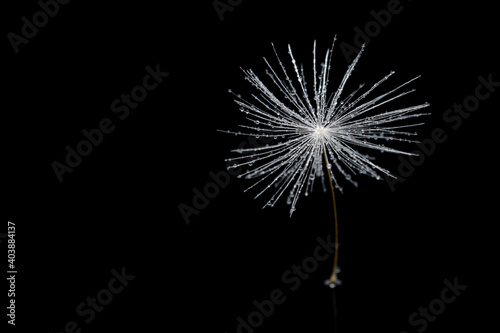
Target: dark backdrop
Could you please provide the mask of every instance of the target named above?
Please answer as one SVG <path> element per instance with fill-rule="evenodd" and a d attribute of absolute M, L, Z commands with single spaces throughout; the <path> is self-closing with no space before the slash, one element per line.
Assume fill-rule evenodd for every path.
<path fill-rule="evenodd" d="M 0 232 L 7 233 L 7 220 L 16 223 L 16 326 L 6 331 L 77 332 L 131 331 L 232 332 L 314 331 L 455 332 L 465 327 L 486 328 L 497 314 L 495 290 L 497 173 L 495 140 L 499 82 L 496 7 L 485 1 L 439 4 L 429 1 L 386 1 L 302 2 L 250 0 L 217 2 L 219 15 L 211 0 L 166 2 L 138 1 L 109 3 L 73 1 L 48 8 L 53 17 L 38 15 L 38 33 L 25 28 L 26 40 L 12 42 L 12 33 L 22 36 L 22 27 L 42 8 L 35 0 L 4 4 L 4 93 L 3 102 L 4 153 L 4 213 Z M 317 40 L 319 56 L 325 52 L 336 34 L 339 43 L 354 47 L 364 39 L 368 45 L 350 81 L 350 89 L 365 81 L 368 85 L 393 70 L 397 71 L 386 89 L 422 74 L 412 86 L 418 91 L 393 104 L 396 108 L 429 101 L 425 126 L 418 127 L 419 139 L 429 142 L 436 130 L 441 134 L 414 165 L 404 166 L 395 154 L 375 154 L 379 163 L 401 177 L 394 185 L 360 176 L 358 189 L 343 180 L 344 194 L 337 193 L 340 240 L 341 286 L 335 289 L 337 316 L 333 314 L 332 291 L 322 284 L 331 272 L 332 257 L 312 268 L 309 276 L 289 282 L 287 271 L 313 256 L 319 238 L 326 240 L 333 230 L 333 212 L 330 193 L 322 193 L 319 182 L 313 195 L 301 198 L 292 219 L 283 200 L 273 208 L 261 209 L 267 197 L 252 200 L 256 192 L 242 192 L 252 182 L 232 176 L 205 201 L 196 195 L 226 169 L 224 160 L 245 138 L 219 133 L 217 129 L 234 129 L 245 120 L 227 89 L 249 96 L 254 91 L 239 68 L 251 68 L 264 76 L 264 56 L 274 61 L 272 42 L 288 67 L 287 44 L 291 44 L 298 62 L 310 73 L 313 41 Z M 66 145 L 73 149 L 85 138 L 82 130 L 93 131 L 105 118 L 112 127 L 81 161 L 58 179 L 53 167 L 55 161 L 65 165 Z M 143 83 L 147 68 L 167 73 L 136 107 L 114 113 L 111 103 Z M 339 81 L 349 62 L 338 46 L 333 55 L 332 84 Z M 114 275 L 127 274 L 126 286 L 114 294 L 108 291 Z M 447 110 L 466 101 L 474 111 L 461 115 Z M 259 324 L 255 301 L 272 313 Z M 282 291 L 281 304 L 268 307 L 272 292 Z M 257 328 L 239 328 L 238 316 L 248 322 L 249 314 Z M 445 280 L 466 290 L 444 292 Z M 90 301 L 97 296 L 106 304 L 91 310 Z M 185 219 L 180 210 L 189 206 L 197 211 Z M 494 82 L 487 88 L 477 88 L 481 77 Z M 489 96 L 473 106 L 476 91 Z M 7 258 L 6 238 L 2 240 L 2 258 Z M 420 147 L 410 144 L 399 146 L 412 152 Z M 433 307 L 427 320 L 421 312 Z M 2 309 L 8 304 L 5 287 Z"/>

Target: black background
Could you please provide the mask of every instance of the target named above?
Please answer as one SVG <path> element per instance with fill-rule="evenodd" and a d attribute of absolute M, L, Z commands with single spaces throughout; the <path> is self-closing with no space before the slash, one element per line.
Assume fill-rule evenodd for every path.
<path fill-rule="evenodd" d="M 268 299 L 271 290 L 282 289 L 287 299 L 255 332 L 296 331 L 333 332 L 334 326 L 331 291 L 322 284 L 331 271 L 331 260 L 324 263 L 292 293 L 281 274 L 313 253 L 318 237 L 326 238 L 333 231 L 333 213 L 330 194 L 317 190 L 307 198 L 301 197 L 292 219 L 284 202 L 262 211 L 266 197 L 253 200 L 254 193 L 242 192 L 251 182 L 234 177 L 187 225 L 178 208 L 181 203 L 192 206 L 193 188 L 201 189 L 212 180 L 208 173 L 225 170 L 225 160 L 244 138 L 218 133 L 217 129 L 234 129 L 245 120 L 227 89 L 249 96 L 253 91 L 239 68 L 250 68 L 263 75 L 265 57 L 274 61 L 272 42 L 287 65 L 287 44 L 291 44 L 297 60 L 310 72 L 313 40 L 318 42 L 318 55 L 324 54 L 336 34 L 339 42 L 354 44 L 355 26 L 363 30 L 373 18 L 369 11 L 386 9 L 388 1 L 304 2 L 245 0 L 220 20 L 210 0 L 193 2 L 69 2 L 15 55 L 6 36 L 3 45 L 5 82 L 2 112 L 4 135 L 4 225 L 13 220 L 17 227 L 17 331 L 61 332 L 68 321 L 76 321 L 83 332 L 126 331 L 237 332 L 237 318 L 255 310 L 252 301 Z M 415 331 L 407 317 L 439 296 L 445 279 L 469 286 L 425 331 L 429 332 L 454 332 L 468 327 L 486 329 L 497 312 L 495 291 L 497 199 L 496 131 L 497 91 L 454 131 L 442 118 L 445 111 L 474 92 L 480 75 L 499 81 L 497 41 L 498 26 L 495 7 L 486 1 L 440 4 L 429 1 L 401 1 L 402 9 L 369 43 L 350 81 L 351 89 L 364 81 L 368 84 L 395 70 L 387 89 L 420 74 L 415 93 L 395 103 L 395 107 L 430 102 L 426 124 L 418 129 L 420 138 L 429 138 L 434 128 L 443 128 L 448 138 L 393 192 L 386 182 L 360 176 L 358 189 L 344 181 L 344 194 L 336 194 L 340 227 L 340 259 L 342 287 L 337 288 L 337 332 L 383 331 L 388 332 Z M 53 161 L 64 162 L 66 144 L 74 147 L 83 138 L 81 130 L 95 128 L 102 118 L 111 118 L 116 127 L 60 184 L 51 167 Z M 76 306 L 107 286 L 112 270 L 123 268 L 136 278 L 88 325 L 75 312 Z M 122 122 L 111 112 L 110 103 L 142 82 L 147 66 L 157 66 L 171 74 Z M 20 33 L 23 15 L 29 18 L 40 9 L 36 1 L 25 1 L 3 7 L 4 36 L 11 32 Z M 337 82 L 349 64 L 338 47 L 333 57 L 333 82 Z M 396 173 L 399 163 L 396 154 L 377 154 L 377 162 Z"/>

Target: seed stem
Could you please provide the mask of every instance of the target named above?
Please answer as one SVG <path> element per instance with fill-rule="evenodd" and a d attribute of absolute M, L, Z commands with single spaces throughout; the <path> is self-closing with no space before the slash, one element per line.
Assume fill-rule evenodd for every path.
<path fill-rule="evenodd" d="M 323 150 L 326 166 L 327 164 L 327 170 L 329 178 L 330 186 L 332 195 L 334 211 L 334 227 L 335 247 L 333 267 L 333 271 L 329 281 L 330 284 L 335 284 L 337 281 L 337 273 L 336 275 L 338 260 L 338 223 L 337 214 L 336 203 L 333 184 L 332 179 L 330 168 L 328 168 L 328 162 L 326 150 L 325 145 L 323 145 Z"/>

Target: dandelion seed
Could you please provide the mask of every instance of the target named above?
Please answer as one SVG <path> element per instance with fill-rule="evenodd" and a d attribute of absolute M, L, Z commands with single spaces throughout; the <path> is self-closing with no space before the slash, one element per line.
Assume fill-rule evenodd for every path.
<path fill-rule="evenodd" d="M 316 42 L 314 42 L 313 53 L 313 82 L 311 95 L 311 87 L 307 87 L 303 71 L 298 69 L 290 45 L 287 50 L 292 62 L 296 81 L 292 79 L 272 45 L 279 64 L 278 71 L 264 58 L 267 67 L 266 72 L 273 84 L 273 91 L 251 70 L 242 69 L 247 78 L 259 91 L 259 95 L 252 95 L 254 102 L 243 99 L 238 95 L 235 101 L 247 115 L 247 119 L 254 125 L 240 125 L 247 132 L 237 131 L 225 131 L 223 132 L 244 136 L 285 138 L 285 141 L 258 148 L 237 149 L 241 156 L 227 160 L 237 163 L 233 167 L 257 165 L 245 173 L 246 178 L 261 178 L 251 188 L 265 182 L 274 186 L 276 190 L 265 206 L 272 206 L 286 191 L 291 189 L 291 205 L 295 206 L 301 193 L 312 191 L 312 183 L 307 182 L 310 178 L 323 177 L 323 156 L 325 151 L 327 169 L 332 171 L 332 178 L 336 189 L 343 190 L 334 174 L 342 175 L 344 179 L 355 185 L 354 176 L 358 174 L 365 174 L 376 179 L 383 175 L 394 177 L 389 171 L 375 164 L 366 156 L 357 151 L 356 146 L 386 152 L 409 155 L 413 154 L 388 147 L 374 140 L 417 142 L 407 138 L 417 133 L 402 130 L 422 123 L 398 124 L 393 123 L 425 115 L 416 111 L 428 106 L 428 103 L 390 111 L 372 112 L 386 104 L 410 93 L 415 90 L 399 91 L 419 77 L 412 79 L 387 92 L 370 98 L 373 91 L 393 75 L 393 71 L 375 83 L 365 93 L 359 93 L 364 84 L 342 99 L 343 90 L 363 51 L 364 46 L 349 67 L 337 89 L 328 93 L 328 87 L 333 47 L 327 51 L 320 72 L 317 71 L 316 58 Z M 266 186 L 263 192 L 259 193 L 257 197 L 271 187 Z M 364 116 L 370 111 L 371 116 Z"/>
<path fill-rule="evenodd" d="M 337 240 L 337 220 L 333 186 L 342 192 L 337 175 L 356 186 L 355 176 L 362 174 L 378 179 L 383 175 L 395 178 L 390 172 L 374 163 L 372 158 L 361 153 L 356 149 L 364 148 L 385 152 L 409 155 L 413 154 L 386 146 L 379 141 L 394 141 L 417 142 L 408 138 L 417 134 L 406 129 L 422 123 L 404 122 L 427 114 L 418 111 L 430 105 L 426 103 L 388 111 L 385 105 L 414 91 L 402 89 L 419 77 L 414 78 L 386 92 L 373 96 L 373 92 L 393 75 L 393 70 L 362 93 L 365 84 L 361 85 L 348 95 L 344 94 L 344 89 L 364 49 L 364 45 L 348 68 L 336 90 L 329 92 L 330 68 L 336 37 L 318 69 L 316 61 L 316 41 L 313 46 L 312 86 L 307 84 L 302 66 L 298 67 L 290 45 L 288 51 L 293 70 L 289 72 L 273 47 L 278 66 L 274 67 L 264 58 L 267 68 L 265 73 L 270 81 L 267 85 L 250 69 L 242 69 L 246 79 L 258 90 L 258 94 L 252 94 L 249 101 L 231 91 L 240 109 L 245 112 L 249 125 L 239 125 L 245 132 L 221 131 L 227 133 L 248 136 L 282 138 L 282 141 L 257 148 L 246 148 L 235 150 L 240 156 L 228 159 L 237 167 L 252 167 L 243 173 L 244 178 L 259 179 L 247 189 L 264 187 L 256 194 L 256 198 L 275 187 L 264 207 L 273 205 L 287 192 L 286 201 L 290 206 L 290 217 L 295 210 L 298 199 L 302 193 L 306 195 L 312 192 L 315 177 L 324 180 L 324 166 L 330 182 L 335 210 L 336 244 Z M 336 254 L 333 274 L 330 283 L 336 283 Z"/>

